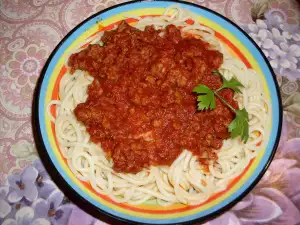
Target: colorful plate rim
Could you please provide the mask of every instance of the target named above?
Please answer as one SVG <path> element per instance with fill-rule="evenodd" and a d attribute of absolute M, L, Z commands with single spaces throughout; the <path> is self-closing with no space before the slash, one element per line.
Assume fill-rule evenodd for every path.
<path fill-rule="evenodd" d="M 280 94 L 278 85 L 276 81 L 275 75 L 267 59 L 261 50 L 251 38 L 240 28 L 234 23 L 225 17 L 207 8 L 188 2 L 171 0 L 169 1 L 158 0 L 152 1 L 141 1 L 132 1 L 113 6 L 103 10 L 91 16 L 79 24 L 68 33 L 60 42 L 50 55 L 42 71 L 36 86 L 33 102 L 32 113 L 32 118 L 33 130 L 35 141 L 40 157 L 51 177 L 58 186 L 70 200 L 87 212 L 100 219 L 108 222 L 114 224 L 115 221 L 110 219 L 117 219 L 129 223 L 137 222 L 140 224 L 181 224 L 195 222 L 202 222 L 208 219 L 216 216 L 229 209 L 251 191 L 261 178 L 270 164 L 275 154 L 279 141 L 281 131 L 282 119 L 282 107 Z M 41 127 L 40 115 L 41 111 L 40 97 L 45 94 L 43 81 L 49 66 L 55 55 L 66 41 L 81 27 L 89 21 L 98 17 L 104 13 L 117 8 L 125 6 L 129 7 L 137 3 L 142 3 L 155 8 L 157 7 L 161 8 L 172 4 L 177 3 L 186 7 L 191 7 L 199 10 L 199 9 L 218 17 L 226 23 L 233 27 L 232 29 L 236 29 L 239 34 L 255 47 L 254 51 L 259 51 L 255 54 L 261 58 L 262 58 L 266 68 L 271 75 L 269 78 L 268 86 L 272 87 L 272 94 L 275 94 L 276 99 L 275 103 L 279 110 L 274 114 L 278 117 L 274 118 L 277 126 L 271 128 L 277 128 L 277 131 L 270 131 L 275 135 L 272 146 L 267 148 L 271 148 L 269 155 L 260 161 L 263 165 L 259 165 L 255 170 L 255 173 L 242 185 L 241 190 L 236 191 L 231 199 L 222 205 L 220 204 L 214 206 L 215 210 L 208 213 L 202 216 L 197 214 L 193 214 L 187 217 L 182 217 L 178 219 L 155 220 L 149 219 L 132 220 L 133 217 L 120 214 L 117 215 L 106 209 L 102 209 L 93 204 L 81 194 L 74 190 L 74 187 L 69 184 L 68 179 L 65 175 L 60 173 L 62 170 L 58 164 L 54 161 L 45 144 Z M 145 6 L 140 8 L 146 8 Z"/>

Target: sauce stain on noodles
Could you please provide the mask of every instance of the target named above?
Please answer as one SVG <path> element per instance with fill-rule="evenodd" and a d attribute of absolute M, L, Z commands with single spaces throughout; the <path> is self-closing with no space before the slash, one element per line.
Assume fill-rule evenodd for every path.
<path fill-rule="evenodd" d="M 222 147 L 223 140 L 229 137 L 228 127 L 235 115 L 217 97 L 215 110 L 197 111 L 196 95 L 191 91 L 199 82 L 214 90 L 220 88 L 222 84 L 221 78 L 212 74 L 212 70 L 217 70 L 223 62 L 223 55 L 219 51 L 210 49 L 209 45 L 201 40 L 190 36 L 182 37 L 180 29 L 173 25 L 168 25 L 164 30 L 155 30 L 153 26 L 147 26 L 143 32 L 131 26 L 123 21 L 116 30 L 105 32 L 101 39 L 105 46 L 94 44 L 79 52 L 70 56 L 68 63 L 72 72 L 78 69 L 88 72 L 95 79 L 88 89 L 88 97 L 85 103 L 78 104 L 74 111 L 77 119 L 83 123 L 93 142 L 101 145 L 108 157 L 112 157 L 114 164 L 114 169 L 119 172 L 135 173 L 152 165 L 171 165 L 185 148 L 200 158 L 201 162 L 216 159 L 216 151 Z M 218 93 L 230 104 L 237 109 L 237 102 L 233 100 L 233 90 L 225 89 Z"/>

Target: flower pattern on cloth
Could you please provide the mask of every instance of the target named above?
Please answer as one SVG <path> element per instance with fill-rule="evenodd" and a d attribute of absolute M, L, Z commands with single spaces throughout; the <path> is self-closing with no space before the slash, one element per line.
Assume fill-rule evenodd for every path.
<path fill-rule="evenodd" d="M 6 90 L 8 100 L 13 102 L 15 106 L 17 106 L 22 110 L 31 107 L 32 100 L 34 87 L 45 62 L 49 54 L 49 50 L 45 47 L 39 47 L 35 44 L 31 44 L 24 48 L 13 51 L 12 59 L 7 62 L 6 67 L 3 72 L 8 75 L 5 77 L 1 77 L 0 79 L 3 90 Z"/>
<path fill-rule="evenodd" d="M 67 224 L 71 213 L 74 206 L 71 204 L 62 204 L 64 197 L 63 193 L 58 190 L 54 190 L 49 196 L 47 199 L 38 199 L 34 202 L 33 207 L 35 211 L 35 217 L 47 219 L 49 221 L 51 221 L 51 224 L 56 225 L 63 225 Z"/>
<path fill-rule="evenodd" d="M 0 4 L 0 155 L 0 224 L 9 225 L 61 225 L 104 225 L 105 223 L 92 217 L 70 202 L 56 186 L 51 179 L 40 160 L 33 161 L 38 157 L 33 142 L 31 123 L 31 106 L 34 87 L 41 71 L 50 53 L 67 32 L 90 15 L 94 13 L 127 0 L 28 0 L 24 1 L 2 0 Z M 283 101 L 284 117 L 281 139 L 276 155 L 268 170 L 259 183 L 248 195 L 231 209 L 213 220 L 207 222 L 206 225 L 257 225 L 261 224 L 276 225 L 293 225 L 300 224 L 300 187 L 297 183 L 300 179 L 300 80 L 300 57 L 299 53 L 300 39 L 300 4 L 295 0 L 187 0 L 212 9 L 241 25 L 245 31 L 256 41 L 270 62 L 276 73 Z"/>
<path fill-rule="evenodd" d="M 37 169 L 38 173 L 38 175 L 36 179 L 36 184 L 38 191 L 39 195 L 37 195 L 41 198 L 47 199 L 52 192 L 56 189 L 56 186 L 50 178 L 50 177 L 47 172 L 40 160 L 36 160 L 33 164 L 33 166 Z"/>
<path fill-rule="evenodd" d="M 32 44 L 28 46 L 23 50 L 23 49 L 14 52 L 12 60 L 8 61 L 9 77 L 15 79 L 16 83 L 19 87 L 23 87 L 27 85 L 34 87 L 40 72 L 45 62 L 48 53 L 47 49 Z"/>
<path fill-rule="evenodd" d="M 8 175 L 8 185 L 0 186 L 0 224 L 13 225 L 17 224 L 26 225 L 38 224 L 42 225 L 46 224 L 57 225 L 66 225 L 68 222 L 73 209 L 75 206 L 66 199 L 63 194 L 51 180 L 48 174 L 40 160 L 34 161 L 32 166 L 28 166 L 19 173 Z"/>
<path fill-rule="evenodd" d="M 300 10 L 300 6 L 298 5 L 296 1 L 278 1 L 278 0 L 272 2 L 270 8 L 270 14 L 271 14 L 279 18 L 280 18 L 282 23 L 295 24 L 297 24 L 299 20 L 299 18 L 295 19 L 294 16 L 296 16 L 295 14 Z M 296 8 L 297 11 L 296 12 L 291 9 Z"/>
<path fill-rule="evenodd" d="M 35 184 L 37 176 L 38 176 L 38 172 L 34 167 L 30 166 L 24 169 L 21 174 L 13 174 L 8 177 L 8 180 L 10 187 L 12 190 L 8 196 L 8 201 L 12 203 L 15 203 L 21 201 L 24 197 L 28 202 L 33 202 L 38 196 L 38 192 L 37 188 Z"/>
<path fill-rule="evenodd" d="M 9 191 L 9 187 L 7 186 L 0 186 L 0 219 L 4 219 L 11 211 L 11 205 L 8 203 L 6 198 Z"/>
<path fill-rule="evenodd" d="M 51 225 L 51 223 L 45 219 L 41 218 L 37 219 L 34 219 L 34 212 L 32 208 L 30 207 L 24 207 L 17 212 L 16 211 L 15 218 L 10 218 L 3 221 L 2 225 Z"/>
<path fill-rule="evenodd" d="M 269 61 L 276 74 L 280 76 L 286 76 L 289 80 L 294 81 L 300 77 L 300 28 L 293 25 L 282 24 L 280 18 L 272 15 L 268 12 L 265 16 L 266 20 L 259 19 L 253 24 L 249 24 L 244 26 L 244 30 L 248 33 L 262 50 Z"/>

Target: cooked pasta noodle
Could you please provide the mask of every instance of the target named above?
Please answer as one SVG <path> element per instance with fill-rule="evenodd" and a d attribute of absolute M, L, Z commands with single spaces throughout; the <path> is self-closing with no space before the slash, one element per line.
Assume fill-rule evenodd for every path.
<path fill-rule="evenodd" d="M 213 30 L 197 23 L 194 15 L 185 9 L 174 6 L 168 7 L 162 16 L 141 18 L 133 17 L 139 21 L 134 26 L 142 30 L 148 25 L 154 25 L 156 29 L 163 28 L 170 24 L 182 27 L 182 36 L 188 33 L 199 36 L 224 55 L 224 62 L 219 70 L 225 78 L 229 79 L 234 76 L 243 84 L 242 93 L 234 95 L 241 109 L 245 107 L 249 114 L 249 127 L 250 137 L 247 143 L 241 142 L 238 138 L 225 140 L 221 150 L 216 151 L 218 159 L 210 162 L 207 171 L 201 164 L 198 157 L 187 150 L 183 151 L 170 167 L 164 166 L 153 166 L 136 174 L 126 174 L 118 173 L 113 170 L 113 162 L 107 159 L 105 153 L 100 146 L 91 142 L 84 126 L 77 121 L 73 111 L 78 104 L 84 102 L 87 98 L 87 89 L 93 78 L 83 71 L 76 70 L 72 75 L 68 73 L 64 75 L 59 84 L 59 100 L 54 100 L 49 103 L 48 108 L 49 117 L 55 125 L 55 130 L 60 149 L 74 175 L 82 181 L 89 182 L 95 191 L 108 196 L 115 201 L 128 203 L 133 205 L 140 204 L 153 199 L 160 205 L 165 206 L 175 203 L 181 203 L 191 205 L 202 203 L 216 193 L 226 189 L 230 181 L 242 173 L 249 163 L 265 145 L 265 139 L 268 135 L 265 125 L 270 119 L 270 104 L 264 94 L 261 81 L 258 74 L 253 70 L 246 67 L 243 62 L 231 56 L 226 49 L 216 38 Z M 73 52 L 78 52 L 85 43 L 99 43 L 103 32 L 90 38 Z M 54 116 L 50 114 L 50 108 L 56 104 L 56 111 Z M 194 20 L 195 24 L 191 25 L 184 22 L 188 19 Z"/>

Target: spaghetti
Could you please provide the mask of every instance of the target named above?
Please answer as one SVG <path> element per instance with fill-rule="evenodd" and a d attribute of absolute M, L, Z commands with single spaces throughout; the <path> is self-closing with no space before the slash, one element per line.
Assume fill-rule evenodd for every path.
<path fill-rule="evenodd" d="M 264 125 L 270 118 L 270 105 L 264 95 L 260 79 L 254 70 L 248 68 L 239 60 L 231 56 L 226 49 L 215 37 L 214 31 L 197 23 L 195 16 L 187 10 L 176 6 L 171 6 L 166 9 L 164 15 L 156 17 L 134 18 L 139 21 L 134 26 L 142 31 L 147 25 L 154 25 L 155 29 L 161 29 L 170 24 L 181 27 L 182 36 L 191 34 L 202 39 L 215 49 L 223 53 L 223 63 L 219 70 L 226 79 L 236 77 L 244 86 L 241 93 L 234 96 L 240 108 L 245 108 L 249 114 L 249 128 L 250 138 L 246 144 L 237 139 L 228 139 L 224 141 L 221 150 L 216 151 L 217 159 L 209 162 L 208 169 L 201 163 L 199 157 L 195 156 L 189 150 L 184 150 L 170 166 L 152 166 L 135 174 L 118 173 L 113 168 L 113 161 L 108 159 L 105 152 L 97 145 L 90 141 L 90 137 L 84 126 L 78 122 L 73 112 L 77 105 L 86 101 L 87 97 L 87 88 L 93 82 L 93 78 L 85 72 L 77 70 L 72 74 L 68 73 L 64 75 L 59 84 L 59 100 L 54 100 L 48 104 L 48 113 L 51 120 L 55 125 L 55 130 L 60 149 L 70 168 L 77 178 L 85 182 L 89 182 L 95 191 L 108 196 L 117 202 L 122 202 L 135 205 L 144 203 L 149 200 L 154 200 L 160 205 L 165 206 L 175 203 L 181 203 L 191 205 L 200 204 L 216 193 L 225 190 L 229 182 L 239 175 L 264 146 L 264 137 L 268 135 Z M 73 52 L 77 52 L 87 43 L 103 45 L 100 40 L 104 32 L 101 32 L 86 41 Z M 56 105 L 55 117 L 51 116 L 50 109 L 51 105 Z M 192 25 L 186 22 L 188 20 L 195 21 Z"/>

